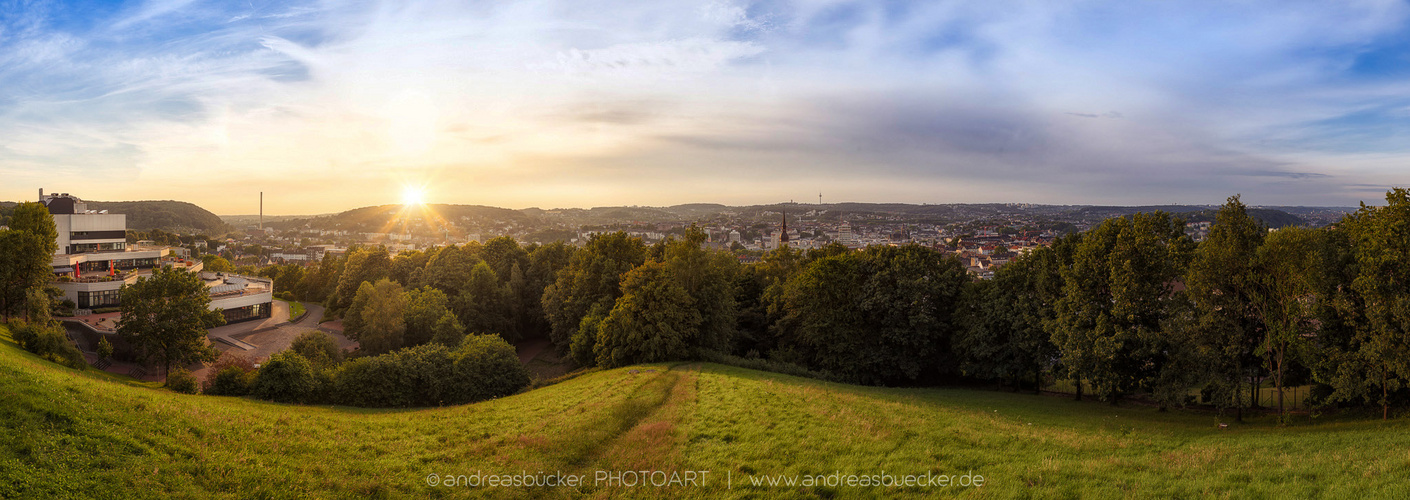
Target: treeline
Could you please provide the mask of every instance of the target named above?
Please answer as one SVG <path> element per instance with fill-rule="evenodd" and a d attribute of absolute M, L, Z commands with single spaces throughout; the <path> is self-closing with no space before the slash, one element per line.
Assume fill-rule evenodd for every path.
<path fill-rule="evenodd" d="M 1312 405 L 1375 406 L 1387 417 L 1390 407 L 1410 400 L 1410 336 L 1410 199 L 1406 190 L 1394 189 L 1387 196 L 1387 207 L 1365 206 L 1328 229 L 1285 228 L 1270 232 L 1235 196 L 1221 208 L 1207 238 L 1197 245 L 1181 234 L 1181 221 L 1159 213 L 1108 220 L 1093 230 L 1059 239 L 1054 245 L 1031 252 L 997 271 L 993 281 L 972 284 L 964 304 L 966 325 L 954 346 L 962 355 L 962 373 L 1017 384 L 1051 375 L 1075 382 L 1079 399 L 1084 381 L 1100 398 L 1113 401 L 1128 394 L 1146 393 L 1167 407 L 1202 402 L 1241 413 L 1256 401 L 1263 382 L 1272 380 L 1282 414 L 1284 386 L 1312 384 Z"/>
<path fill-rule="evenodd" d="M 1316 404 L 1377 406 L 1384 412 L 1410 398 L 1410 343 L 1405 335 L 1410 316 L 1405 259 L 1410 255 L 1410 202 L 1404 189 L 1390 191 L 1387 207 L 1365 207 L 1329 229 L 1285 228 L 1271 232 L 1234 196 L 1219 212 L 1207 239 L 1197 245 L 1183 233 L 1183 221 L 1161 211 L 1117 218 L 1016 258 L 987 281 L 973 281 L 951 254 L 915 245 L 849 250 L 839 245 L 804 252 L 787 248 L 771 252 L 756 264 L 742 265 L 732 253 L 701 249 L 705 235 L 696 228 L 651 246 L 621 233 L 598 235 L 579 248 L 561 244 L 520 246 L 509 238 L 391 255 L 382 248 L 354 248 L 345 257 L 329 256 L 313 267 L 271 266 L 260 271 L 303 300 L 322 301 L 370 355 L 427 345 L 452 346 L 466 334 L 496 334 L 509 341 L 543 336 L 580 365 L 609 367 L 669 360 L 726 360 L 857 383 L 888 385 L 929 385 L 966 377 L 1037 389 L 1063 379 L 1105 401 L 1143 394 L 1168 407 L 1202 403 L 1243 412 L 1269 379 L 1277 387 L 1313 384 Z"/>

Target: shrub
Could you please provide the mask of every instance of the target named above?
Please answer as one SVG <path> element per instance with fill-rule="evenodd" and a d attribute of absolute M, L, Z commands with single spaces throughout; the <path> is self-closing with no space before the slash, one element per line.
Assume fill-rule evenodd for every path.
<path fill-rule="evenodd" d="M 316 368 L 323 369 L 340 364 L 343 360 L 343 353 L 331 336 L 321 331 L 314 330 L 299 335 L 292 343 L 290 348 L 304 357 Z"/>
<path fill-rule="evenodd" d="M 259 369 L 251 388 L 251 393 L 257 398 L 279 402 L 310 403 L 319 390 L 319 380 L 311 363 L 301 355 L 290 349 L 275 354 Z"/>
<path fill-rule="evenodd" d="M 247 373 L 253 373 L 256 369 L 252 362 L 242 354 L 232 350 L 223 352 L 212 366 L 211 373 L 217 373 L 224 368 L 233 366 L 238 368 Z"/>
<path fill-rule="evenodd" d="M 459 345 L 466 335 L 464 328 L 452 312 L 447 311 L 432 327 L 432 335 L 431 342 L 443 345 L 449 348 L 453 348 Z"/>
<path fill-rule="evenodd" d="M 110 358 L 113 354 L 114 349 L 105 336 L 101 336 L 99 341 L 95 349 L 97 355 L 102 359 Z"/>
<path fill-rule="evenodd" d="M 410 406 L 410 399 L 405 390 L 406 386 L 400 368 L 391 354 L 363 357 L 351 360 L 341 366 L 334 375 L 334 383 L 333 400 L 341 404 L 366 407 L 401 407 Z"/>
<path fill-rule="evenodd" d="M 199 389 L 197 380 L 191 372 L 183 368 L 176 368 L 169 373 L 166 380 L 166 387 L 174 391 L 185 394 L 196 394 Z"/>
<path fill-rule="evenodd" d="M 20 320 L 16 320 L 9 323 L 9 328 L 12 333 L 12 337 L 20 347 L 41 357 L 75 369 L 86 369 L 88 365 L 81 352 L 68 338 L 62 327 L 54 323 L 48 322 L 27 322 Z"/>
<path fill-rule="evenodd" d="M 118 307 L 103 307 L 99 308 L 92 309 L 92 314 L 102 314 L 116 312 L 120 312 L 122 308 Z"/>
<path fill-rule="evenodd" d="M 254 377 L 254 372 L 247 372 L 236 366 L 226 366 L 218 371 L 212 376 L 208 378 L 204 391 L 207 395 L 236 396 L 249 395 L 251 382 Z"/>
<path fill-rule="evenodd" d="M 454 381 L 453 371 L 454 355 L 447 347 L 437 344 L 428 344 L 381 355 L 361 358 L 348 362 L 338 373 L 336 399 L 341 403 L 355 406 L 386 407 L 433 406 L 458 403 L 451 389 Z"/>
<path fill-rule="evenodd" d="M 222 353 L 211 367 L 202 387 L 203 392 L 207 394 L 218 395 L 243 396 L 248 394 L 255 377 L 255 368 L 252 362 L 244 356 L 232 350 Z M 225 375 L 225 381 L 220 383 L 221 373 L 228 371 L 232 373 Z M 238 378 L 235 373 L 239 374 Z"/>
<path fill-rule="evenodd" d="M 456 396 L 455 400 L 460 403 L 476 401 L 516 394 L 530 383 L 529 373 L 520 362 L 513 346 L 497 335 L 471 335 L 466 338 L 456 352 L 454 376 L 458 385 L 455 389 Z"/>
<path fill-rule="evenodd" d="M 368 407 L 405 407 L 462 404 L 516 393 L 529 384 L 529 374 L 519 361 L 513 347 L 497 335 L 470 335 L 453 351 L 440 344 L 430 344 L 400 350 L 382 355 L 357 358 L 342 365 L 332 376 L 335 387 L 331 399 L 341 404 Z"/>

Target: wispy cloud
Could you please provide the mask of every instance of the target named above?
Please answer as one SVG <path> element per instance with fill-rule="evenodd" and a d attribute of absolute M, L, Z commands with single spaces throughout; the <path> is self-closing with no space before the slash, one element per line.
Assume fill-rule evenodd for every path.
<path fill-rule="evenodd" d="M 1169 4 L 1014 2 L 727 1 L 667 2 L 538 0 L 522 2 L 351 1 L 198 3 L 186 0 L 152 0 L 84 15 L 29 3 L 0 14 L 0 191 L 0 198 L 24 198 L 55 172 L 83 172 L 64 190 L 104 198 L 197 198 L 217 211 L 248 211 L 235 201 L 242 189 L 298 198 L 288 212 L 323 212 L 395 199 L 401 181 L 434 179 L 432 197 L 449 202 L 552 206 L 699 201 L 763 202 L 826 189 L 834 199 L 921 201 L 1037 201 L 1077 203 L 1215 202 L 1236 191 L 1261 204 L 1352 204 L 1381 182 L 1394 182 L 1410 146 L 1410 89 L 1384 62 L 1406 54 L 1408 8 L 1403 2 L 1182 2 Z M 231 196 L 202 197 L 215 189 Z"/>

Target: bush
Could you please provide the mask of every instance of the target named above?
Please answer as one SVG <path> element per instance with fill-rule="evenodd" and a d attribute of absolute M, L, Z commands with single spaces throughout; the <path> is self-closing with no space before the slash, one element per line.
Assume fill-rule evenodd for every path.
<path fill-rule="evenodd" d="M 467 337 L 456 352 L 456 358 L 454 374 L 458 385 L 455 389 L 458 402 L 470 402 L 516 394 L 530 383 L 529 373 L 520 362 L 514 347 L 497 335 L 473 335 Z"/>
<path fill-rule="evenodd" d="M 117 312 L 121 311 L 121 307 L 103 307 L 99 308 L 95 308 L 90 311 L 94 314 L 101 314 Z"/>
<path fill-rule="evenodd" d="M 191 372 L 183 368 L 176 368 L 169 373 L 166 380 L 166 387 L 174 391 L 185 394 L 197 394 L 199 389 L 197 380 Z"/>
<path fill-rule="evenodd" d="M 251 393 L 257 398 L 279 402 L 311 403 L 318 392 L 319 379 L 311 363 L 301 355 L 290 349 L 275 354 L 259 369 L 251 388 Z"/>
<path fill-rule="evenodd" d="M 362 357 L 347 362 L 338 369 L 333 377 L 335 388 L 333 392 L 333 400 L 341 404 L 365 407 L 403 407 L 411 405 L 409 395 L 405 392 L 407 388 L 400 367 L 391 353 L 385 355 Z"/>
<path fill-rule="evenodd" d="M 249 395 L 251 382 L 254 377 L 254 372 L 247 372 L 235 366 L 228 366 L 218 371 L 208 379 L 203 393 L 210 395 L 233 396 Z"/>
<path fill-rule="evenodd" d="M 247 373 L 253 373 L 256 369 L 254 365 L 246 356 L 232 350 L 223 352 L 212 366 L 211 373 L 217 373 L 224 368 L 233 366 L 238 368 Z"/>
<path fill-rule="evenodd" d="M 99 341 L 95 349 L 97 355 L 102 359 L 110 358 L 113 354 L 114 349 L 105 336 L 101 336 Z"/>
<path fill-rule="evenodd" d="M 211 395 L 240 396 L 248 395 L 255 376 L 255 369 L 251 361 L 244 356 L 233 351 L 223 352 L 210 369 L 207 377 L 202 386 L 202 392 Z"/>
<path fill-rule="evenodd" d="M 82 370 L 88 367 L 87 361 L 77 347 L 69 340 L 62 327 L 54 323 L 48 322 L 31 323 L 20 320 L 16 320 L 9 323 L 9 328 L 12 333 L 12 337 L 20 347 L 41 357 L 69 367 Z"/>
<path fill-rule="evenodd" d="M 529 384 L 529 374 L 519 361 L 513 347 L 496 335 L 470 335 L 453 351 L 441 344 L 430 344 L 405 349 L 382 355 L 357 358 L 342 365 L 332 376 L 335 387 L 331 398 L 340 404 L 368 407 L 408 407 L 462 404 L 516 393 Z"/>
<path fill-rule="evenodd" d="M 381 355 L 361 358 L 348 362 L 336 376 L 337 386 L 336 397 L 338 402 L 355 406 L 384 407 L 436 406 L 458 402 L 450 389 L 454 379 L 453 373 L 454 357 L 450 349 L 438 344 L 428 344 Z"/>
<path fill-rule="evenodd" d="M 321 331 L 314 330 L 301 334 L 292 342 L 290 349 L 297 352 L 311 363 L 315 368 L 324 369 L 337 365 L 343 361 L 343 353 L 331 336 Z"/>

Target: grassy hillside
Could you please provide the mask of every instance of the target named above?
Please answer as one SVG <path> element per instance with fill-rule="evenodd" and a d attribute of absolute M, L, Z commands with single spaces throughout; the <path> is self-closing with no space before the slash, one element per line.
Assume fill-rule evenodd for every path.
<path fill-rule="evenodd" d="M 1280 430 L 1262 422 L 1217 431 L 1215 417 L 1074 402 L 1059 398 L 957 389 L 881 389 L 831 384 L 710 364 L 654 365 L 599 372 L 515 396 L 460 407 L 407 410 L 376 410 L 282 405 L 235 398 L 180 395 L 106 375 L 65 369 L 23 353 L 0 331 L 0 497 L 417 497 L 685 497 L 776 498 L 962 495 L 977 497 L 1125 496 L 1404 497 L 1410 491 L 1410 427 L 1402 421 L 1304 423 Z M 979 473 L 986 479 L 983 487 L 886 488 L 753 486 L 767 474 L 908 474 L 928 471 L 943 474 Z M 586 474 L 585 487 L 475 488 L 426 484 L 427 475 L 449 478 L 478 471 L 504 474 L 545 471 Z M 702 487 L 600 487 L 592 485 L 598 470 L 709 470 Z"/>

